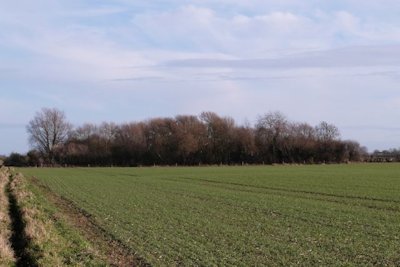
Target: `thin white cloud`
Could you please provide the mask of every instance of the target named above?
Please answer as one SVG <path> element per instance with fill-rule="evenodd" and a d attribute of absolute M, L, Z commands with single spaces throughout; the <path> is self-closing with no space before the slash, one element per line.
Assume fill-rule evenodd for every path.
<path fill-rule="evenodd" d="M 168 67 L 206 68 L 222 68 L 265 69 L 285 69 L 308 68 L 332 68 L 355 67 L 393 66 L 400 66 L 400 45 L 388 45 L 386 46 L 365 46 L 349 47 L 338 49 L 306 53 L 270 59 L 234 59 L 230 60 L 216 59 L 190 59 L 165 62 L 164 65 Z"/>

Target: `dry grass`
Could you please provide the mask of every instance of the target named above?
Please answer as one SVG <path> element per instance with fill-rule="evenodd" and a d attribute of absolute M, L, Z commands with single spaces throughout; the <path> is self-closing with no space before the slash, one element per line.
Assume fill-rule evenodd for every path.
<path fill-rule="evenodd" d="M 29 241 L 27 251 L 39 266 L 104 266 L 101 261 L 95 260 L 98 256 L 89 244 L 80 239 L 71 232 L 62 220 L 56 214 L 52 214 L 52 207 L 48 206 L 47 199 L 44 199 L 43 196 L 33 192 L 29 184 L 22 174 L 16 173 L 12 177 L 10 188 L 16 199 L 22 215 L 22 219 L 25 225 L 25 233 L 26 237 Z"/>
<path fill-rule="evenodd" d="M 26 189 L 26 185 L 21 174 L 16 173 L 13 177 L 10 187 L 17 200 L 19 206 L 22 214 L 22 218 L 25 224 L 25 228 L 26 236 L 30 241 L 28 248 L 30 254 L 39 264 L 39 266 L 63 266 L 63 262 L 61 256 L 53 250 L 58 246 L 59 242 L 57 234 L 54 233 L 54 228 L 51 221 L 46 219 L 34 203 L 34 195 Z"/>
<path fill-rule="evenodd" d="M 12 266 L 15 262 L 14 254 L 9 241 L 11 236 L 11 223 L 8 212 L 9 202 L 6 193 L 6 186 L 8 182 L 9 178 L 9 170 L 3 166 L 0 170 L 0 266 Z"/>
<path fill-rule="evenodd" d="M 16 256 L 10 242 L 13 231 L 12 226 L 12 221 L 9 214 L 10 200 L 7 189 L 16 201 L 20 212 L 19 218 L 21 217 L 24 227 L 24 233 L 23 238 L 27 243 L 23 253 L 29 256 L 34 264 L 38 266 L 105 266 L 103 259 L 105 256 L 99 256 L 97 251 L 94 251 L 89 244 L 82 239 L 75 231 L 68 227 L 66 223 L 57 212 L 55 208 L 48 203 L 46 199 L 31 186 L 22 175 L 9 168 L 2 167 L 0 170 L 0 267 L 11 266 L 16 266 L 17 262 Z M 19 262 L 19 264 L 24 264 L 24 262 Z"/>

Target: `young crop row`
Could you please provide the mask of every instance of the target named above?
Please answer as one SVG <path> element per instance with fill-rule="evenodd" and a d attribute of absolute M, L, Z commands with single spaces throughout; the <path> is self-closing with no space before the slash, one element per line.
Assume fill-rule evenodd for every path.
<path fill-rule="evenodd" d="M 400 181 L 398 177 L 400 165 L 366 165 L 310 166 L 232 167 L 198 168 L 83 168 L 21 169 L 27 176 L 35 176 L 53 191 L 74 203 L 90 214 L 102 228 L 143 257 L 151 264 L 173 266 L 211 265 L 316 266 L 358 265 L 399 266 L 400 258 L 398 251 L 400 214 L 399 199 Z"/>
<path fill-rule="evenodd" d="M 91 246 L 91 245 L 69 226 L 59 211 L 45 199 L 38 188 L 29 183 L 21 174 L 7 168 L 2 168 L 0 176 L 0 266 L 106 266 L 105 261 Z"/>

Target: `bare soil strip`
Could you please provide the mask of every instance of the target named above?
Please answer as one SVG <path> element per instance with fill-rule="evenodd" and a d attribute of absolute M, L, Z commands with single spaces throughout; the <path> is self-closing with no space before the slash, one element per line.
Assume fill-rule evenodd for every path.
<path fill-rule="evenodd" d="M 44 185 L 35 177 L 29 177 L 28 179 L 41 189 L 41 191 L 45 194 L 46 198 L 57 206 L 67 217 L 68 221 L 72 223 L 75 228 L 99 250 L 107 254 L 107 260 L 111 266 L 152 266 L 119 240 L 103 228 L 99 226 L 89 213 L 78 207 L 68 199 L 62 197 L 51 191 L 48 187 Z"/>

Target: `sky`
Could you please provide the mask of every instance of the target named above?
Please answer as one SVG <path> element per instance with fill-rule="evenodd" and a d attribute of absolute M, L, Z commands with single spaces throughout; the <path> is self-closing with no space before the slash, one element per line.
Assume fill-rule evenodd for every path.
<path fill-rule="evenodd" d="M 25 126 L 42 107 L 55 107 L 64 111 L 69 121 L 76 125 L 88 122 L 96 123 L 111 121 L 119 123 L 186 114 L 196 115 L 204 111 L 213 111 L 223 116 L 232 116 L 239 125 L 246 122 L 254 123 L 259 115 L 272 111 L 281 111 L 291 120 L 315 125 L 324 120 L 339 127 L 343 139 L 356 140 L 370 150 L 400 147 L 400 1 L 396 0 L 273 0 L 154 0 L 150 1 L 128 0 L 12 0 L 0 0 L 0 154 L 29 151 L 29 144 Z"/>

